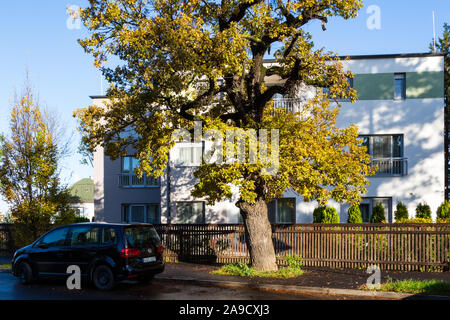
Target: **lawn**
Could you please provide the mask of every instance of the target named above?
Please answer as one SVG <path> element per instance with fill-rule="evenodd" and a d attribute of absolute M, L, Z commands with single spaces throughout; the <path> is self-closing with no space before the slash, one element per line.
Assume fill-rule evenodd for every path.
<path fill-rule="evenodd" d="M 11 269 L 11 264 L 9 263 L 0 263 L 0 270 L 7 269 Z"/>
<path fill-rule="evenodd" d="M 450 296 L 450 283 L 448 282 L 437 280 L 430 280 L 422 281 L 409 279 L 407 280 L 401 280 L 393 281 L 392 279 L 388 279 L 386 283 L 382 284 L 379 289 L 372 289 L 370 290 L 386 291 L 390 292 L 407 293 L 416 294 L 437 295 L 441 295 Z M 361 289 L 369 290 L 365 284 Z"/>
<path fill-rule="evenodd" d="M 228 264 L 223 266 L 217 270 L 210 272 L 213 274 L 220 275 L 243 276 L 254 277 L 277 278 L 290 278 L 299 276 L 303 274 L 303 270 L 301 268 L 303 264 L 301 260 L 298 256 L 293 256 L 289 255 L 285 257 L 288 266 L 279 268 L 277 271 L 258 271 L 244 263 L 238 263 Z"/>

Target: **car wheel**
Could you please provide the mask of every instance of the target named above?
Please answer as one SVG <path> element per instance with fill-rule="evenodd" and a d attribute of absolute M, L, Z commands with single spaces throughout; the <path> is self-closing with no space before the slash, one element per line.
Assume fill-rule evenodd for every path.
<path fill-rule="evenodd" d="M 26 262 L 21 262 L 18 267 L 18 273 L 19 279 L 22 284 L 29 284 L 33 282 L 33 272 L 31 266 Z"/>
<path fill-rule="evenodd" d="M 154 276 L 153 274 L 149 275 L 143 275 L 138 277 L 138 282 L 142 284 L 147 284 L 153 280 Z"/>
<path fill-rule="evenodd" d="M 114 275 L 110 267 L 109 267 L 105 265 L 100 265 L 94 270 L 93 275 L 93 282 L 96 288 L 103 291 L 111 290 L 114 286 L 115 282 L 114 279 Z"/>

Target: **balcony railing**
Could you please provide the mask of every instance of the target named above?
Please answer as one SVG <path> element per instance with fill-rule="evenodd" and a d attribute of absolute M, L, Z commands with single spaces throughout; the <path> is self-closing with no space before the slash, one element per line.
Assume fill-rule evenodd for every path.
<path fill-rule="evenodd" d="M 408 163 L 407 158 L 372 158 L 371 163 L 371 167 L 377 166 L 377 170 L 375 176 L 404 176 L 408 174 Z"/>
<path fill-rule="evenodd" d="M 301 108 L 301 99 L 297 98 L 278 98 L 273 100 L 274 102 L 274 107 L 277 108 L 282 108 L 286 110 L 286 112 L 290 112 L 295 113 L 300 112 Z"/>
<path fill-rule="evenodd" d="M 151 187 L 156 187 L 160 186 L 160 178 L 147 177 L 145 174 L 140 179 L 136 174 L 132 173 L 123 173 L 119 175 L 119 186 L 121 187 L 130 188 Z"/>

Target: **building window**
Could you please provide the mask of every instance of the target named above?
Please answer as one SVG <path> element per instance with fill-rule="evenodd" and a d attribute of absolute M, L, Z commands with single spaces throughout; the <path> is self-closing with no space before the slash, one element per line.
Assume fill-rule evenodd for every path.
<path fill-rule="evenodd" d="M 394 100 L 402 100 L 406 98 L 406 74 L 404 73 L 395 73 L 394 76 Z"/>
<path fill-rule="evenodd" d="M 202 156 L 204 148 L 203 142 L 197 143 L 193 143 L 181 142 L 176 144 L 176 159 L 174 159 L 176 166 L 200 166 L 202 162 Z"/>
<path fill-rule="evenodd" d="M 155 204 L 122 204 L 122 221 L 128 223 L 143 223 L 160 224 L 160 216 L 159 205 Z"/>
<path fill-rule="evenodd" d="M 372 216 L 373 209 L 378 203 L 382 203 L 385 213 L 385 221 L 389 223 L 393 222 L 392 221 L 392 198 L 383 198 L 379 197 L 369 198 L 365 198 L 363 197 L 359 207 L 360 207 L 363 223 L 370 223 L 370 220 Z"/>
<path fill-rule="evenodd" d="M 296 198 L 280 198 L 279 199 L 275 199 L 268 204 L 268 214 L 269 222 L 273 224 L 279 223 L 282 224 L 296 224 Z M 239 216 L 238 223 L 243 223 L 242 215 L 240 213 Z"/>
<path fill-rule="evenodd" d="M 276 220 L 275 218 L 276 223 L 295 223 L 296 213 L 295 207 L 296 202 L 295 198 L 283 198 L 275 200 L 277 204 L 276 207 L 277 209 L 275 214 L 276 218 Z"/>
<path fill-rule="evenodd" d="M 176 202 L 176 215 L 178 223 L 185 224 L 205 224 L 205 211 L 204 202 L 198 201 L 196 202 Z"/>
<path fill-rule="evenodd" d="M 140 179 L 135 172 L 139 165 L 139 160 L 133 156 L 125 156 L 121 158 L 121 173 L 119 176 L 119 185 L 122 187 L 135 187 L 133 188 L 141 187 L 155 187 L 160 185 L 160 178 L 156 179 L 152 177 L 149 177 L 144 173 Z"/>
<path fill-rule="evenodd" d="M 369 135 L 359 136 L 362 140 L 362 145 L 366 147 L 368 152 L 371 157 L 371 166 L 377 166 L 377 175 L 395 175 L 402 176 L 407 174 L 407 160 L 404 156 L 404 140 L 403 135 L 399 134 L 397 135 Z"/>

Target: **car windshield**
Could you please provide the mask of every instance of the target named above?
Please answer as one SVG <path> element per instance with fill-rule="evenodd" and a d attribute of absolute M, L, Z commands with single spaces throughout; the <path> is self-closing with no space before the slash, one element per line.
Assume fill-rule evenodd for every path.
<path fill-rule="evenodd" d="M 160 243 L 160 239 L 156 231 L 153 227 L 147 226 L 138 226 L 132 227 L 125 228 L 125 236 L 127 243 L 128 248 L 146 248 L 152 246 L 158 246 Z"/>

